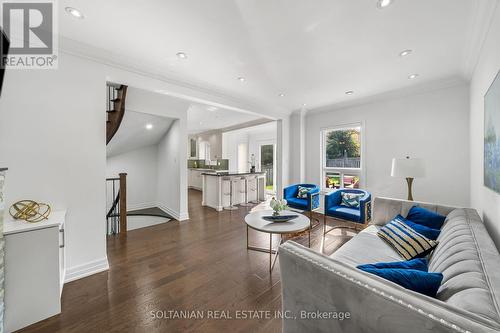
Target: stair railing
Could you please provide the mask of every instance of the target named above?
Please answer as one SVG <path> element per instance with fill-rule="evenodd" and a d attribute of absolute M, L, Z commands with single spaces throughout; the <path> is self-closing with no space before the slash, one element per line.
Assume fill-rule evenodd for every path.
<path fill-rule="evenodd" d="M 110 203 L 106 216 L 107 226 L 107 235 L 126 234 L 127 230 L 127 210 L 126 199 L 127 195 L 126 186 L 126 173 L 120 173 L 118 178 L 106 178 L 106 187 L 107 195 L 106 193 L 107 205 Z"/>

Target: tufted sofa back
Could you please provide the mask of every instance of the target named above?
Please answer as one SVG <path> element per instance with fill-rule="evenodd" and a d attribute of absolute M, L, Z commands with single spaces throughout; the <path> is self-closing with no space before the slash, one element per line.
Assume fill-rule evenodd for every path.
<path fill-rule="evenodd" d="M 450 305 L 455 306 L 495 322 L 500 323 L 500 256 L 481 219 L 476 211 L 472 209 L 454 209 L 447 217 L 438 239 L 439 243 L 429 260 L 429 270 L 433 272 L 441 272 L 445 276 L 438 292 L 437 298 Z"/>

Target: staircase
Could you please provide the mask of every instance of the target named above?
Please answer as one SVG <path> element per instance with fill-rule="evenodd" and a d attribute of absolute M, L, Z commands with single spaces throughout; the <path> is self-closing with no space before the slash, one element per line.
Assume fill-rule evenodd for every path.
<path fill-rule="evenodd" d="M 127 228 L 126 183 L 126 173 L 120 173 L 119 177 L 106 179 L 106 188 L 107 196 L 110 200 L 111 205 L 106 215 L 107 223 L 107 235 L 126 234 Z M 127 86 L 111 83 L 107 83 L 107 106 L 106 111 L 107 115 L 106 128 L 106 145 L 109 143 L 118 130 L 124 117 L 125 109 L 125 102 L 127 91 Z"/>
<path fill-rule="evenodd" d="M 123 85 L 119 85 L 112 83 L 107 83 L 107 108 L 106 137 L 106 144 L 110 144 L 109 143 L 118 130 L 123 119 L 125 111 L 125 102 L 127 90 L 127 86 Z"/>

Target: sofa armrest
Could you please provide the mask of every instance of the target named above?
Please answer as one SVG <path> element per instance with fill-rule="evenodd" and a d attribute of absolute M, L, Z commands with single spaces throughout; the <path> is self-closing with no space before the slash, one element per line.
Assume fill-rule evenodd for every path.
<path fill-rule="evenodd" d="M 497 329 L 496 325 L 480 317 L 450 306 L 443 302 L 410 291 L 377 276 L 366 273 L 346 264 L 320 254 L 293 242 L 289 241 L 280 246 L 279 253 L 282 289 L 283 323 L 283 332 L 386 332 L 390 333 L 433 332 L 493 332 Z M 318 314 L 322 315 L 324 319 L 318 319 Z"/>
<path fill-rule="evenodd" d="M 380 197 L 376 197 L 373 202 L 373 211 L 372 224 L 379 225 L 383 225 L 394 218 L 396 215 L 400 214 L 405 218 L 413 205 L 417 205 L 435 212 L 442 215 L 446 216 L 457 207 L 435 204 L 397 199 Z"/>

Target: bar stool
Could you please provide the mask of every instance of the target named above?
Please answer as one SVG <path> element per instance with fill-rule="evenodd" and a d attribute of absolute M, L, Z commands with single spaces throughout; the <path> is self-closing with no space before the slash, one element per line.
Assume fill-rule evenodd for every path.
<path fill-rule="evenodd" d="M 259 204 L 261 202 L 259 198 L 259 178 L 257 175 L 255 178 L 255 187 L 252 187 L 251 189 L 252 193 L 254 190 L 256 193 L 255 200 L 249 201 L 253 204 Z"/>
<path fill-rule="evenodd" d="M 240 194 L 243 194 L 244 192 L 244 202 L 239 205 L 243 207 L 248 207 L 253 206 L 248 200 L 248 177 L 242 177 L 241 179 L 244 183 L 244 190 L 241 189 L 241 185 L 240 188 Z"/>
<path fill-rule="evenodd" d="M 226 196 L 229 195 L 229 199 L 230 205 L 226 207 L 222 207 L 226 210 L 236 210 L 239 208 L 233 205 L 233 184 L 234 180 L 231 178 L 227 178 L 229 179 L 223 179 L 223 183 L 229 183 L 229 192 L 224 192 L 225 197 Z"/>

